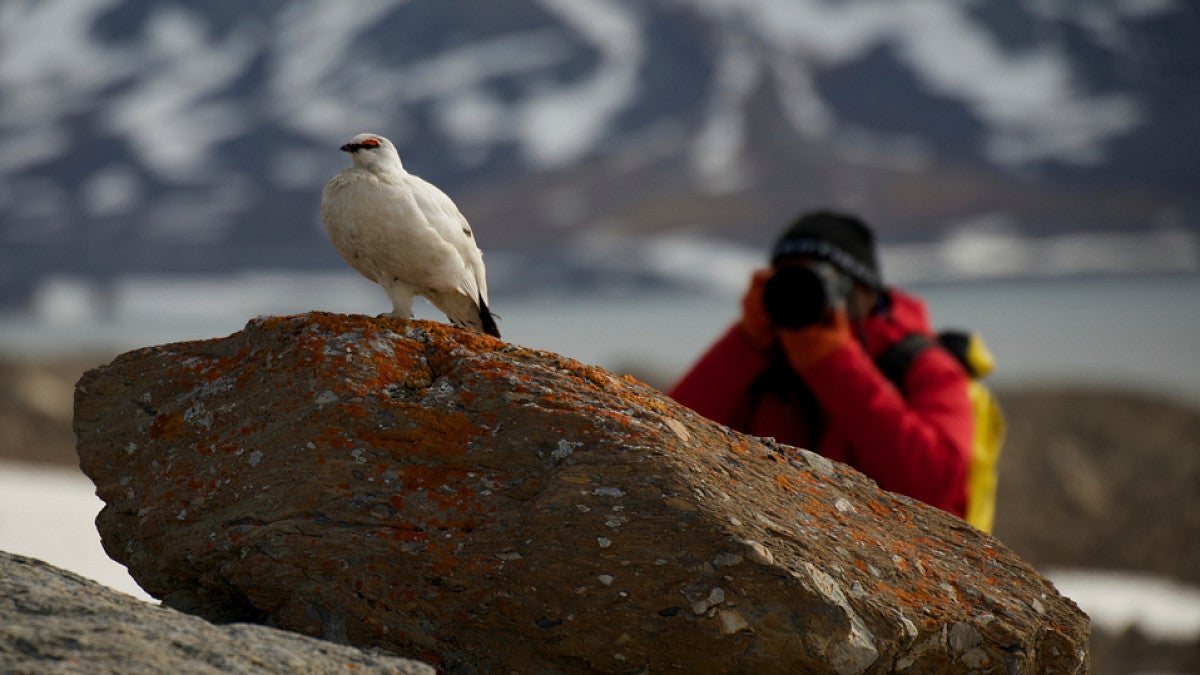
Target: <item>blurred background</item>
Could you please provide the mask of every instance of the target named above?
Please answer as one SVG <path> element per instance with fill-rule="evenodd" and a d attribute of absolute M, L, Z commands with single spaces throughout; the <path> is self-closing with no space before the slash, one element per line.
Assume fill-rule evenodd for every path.
<path fill-rule="evenodd" d="M 70 396 L 79 374 L 132 347 L 232 333 L 253 316 L 321 310 L 377 314 L 391 309 L 381 289 L 356 276 L 332 250 L 318 216 L 320 188 L 348 159 L 336 148 L 361 130 L 392 138 L 407 168 L 447 191 L 471 221 L 487 262 L 491 299 L 505 339 L 628 373 L 665 389 L 736 316 L 740 292 L 777 234 L 800 212 L 825 206 L 857 213 L 878 230 L 886 279 L 925 297 L 936 325 L 979 329 L 998 358 L 992 381 L 1009 413 L 1011 433 L 1002 466 L 997 537 L 1048 574 L 1093 617 L 1096 673 L 1200 672 L 1200 180 L 1200 7 L 1188 0 L 857 0 L 405 0 L 205 3 L 176 0 L 7 0 L 0 4 L 0 549 L 34 555 L 135 593 L 140 591 L 102 552 L 90 521 L 100 504 L 74 465 Z M 418 317 L 444 319 L 419 300 Z"/>

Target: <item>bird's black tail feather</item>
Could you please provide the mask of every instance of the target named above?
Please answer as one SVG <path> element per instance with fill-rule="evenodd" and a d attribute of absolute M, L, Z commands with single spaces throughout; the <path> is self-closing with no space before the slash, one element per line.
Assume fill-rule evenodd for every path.
<path fill-rule="evenodd" d="M 478 297 L 479 305 L 479 312 L 480 320 L 482 324 L 484 332 L 495 337 L 500 338 L 500 332 L 492 314 L 482 296 Z"/>

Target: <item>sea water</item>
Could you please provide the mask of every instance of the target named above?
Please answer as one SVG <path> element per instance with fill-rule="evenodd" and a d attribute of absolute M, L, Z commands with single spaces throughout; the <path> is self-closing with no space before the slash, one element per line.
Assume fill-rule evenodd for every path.
<path fill-rule="evenodd" d="M 1070 383 L 1131 388 L 1166 395 L 1200 406 L 1200 273 L 1072 279 L 977 281 L 906 288 L 926 300 L 933 326 L 968 328 L 982 333 L 998 364 L 991 381 L 999 385 Z M 301 275 L 253 274 L 214 279 L 145 278 L 123 281 L 99 298 L 85 285 L 62 283 L 44 293 L 31 311 L 0 317 L 0 355 L 57 356 L 81 353 L 112 354 L 132 348 L 166 342 L 222 336 L 238 330 L 253 316 L 322 310 L 376 315 L 391 309 L 379 287 L 351 274 Z M 491 299 L 505 341 L 556 352 L 586 363 L 631 372 L 649 373 L 666 382 L 682 373 L 739 315 L 739 293 L 629 290 L 621 292 L 602 289 L 567 293 L 549 289 L 538 295 L 494 295 Z M 418 298 L 417 317 L 445 321 L 438 311 Z"/>

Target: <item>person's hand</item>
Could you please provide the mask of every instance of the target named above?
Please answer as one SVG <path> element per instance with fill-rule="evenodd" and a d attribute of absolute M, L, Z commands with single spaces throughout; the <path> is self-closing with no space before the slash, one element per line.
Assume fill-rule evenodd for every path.
<path fill-rule="evenodd" d="M 764 289 L 767 282 L 774 273 L 774 269 L 766 268 L 755 271 L 752 276 L 749 287 L 742 299 L 742 313 L 739 325 L 742 331 L 750 343 L 758 350 L 765 353 L 773 347 L 776 341 L 775 328 L 766 309 L 764 298 Z"/>
<path fill-rule="evenodd" d="M 797 329 L 778 329 L 779 339 L 788 362 L 796 372 L 802 374 L 832 354 L 853 339 L 848 317 L 844 310 L 839 309 L 832 312 L 825 322 Z"/>

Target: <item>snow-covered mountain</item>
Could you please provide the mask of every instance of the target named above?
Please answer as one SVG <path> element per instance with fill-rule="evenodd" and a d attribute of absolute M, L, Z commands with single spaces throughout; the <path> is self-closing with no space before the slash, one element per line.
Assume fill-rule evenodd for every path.
<path fill-rule="evenodd" d="M 1200 226 L 1200 142 L 1200 10 L 1188 0 L 1021 0 L 1009 2 L 918 0 L 421 0 L 189 2 L 185 0 L 17 0 L 0 4 L 0 303 L 18 301 L 47 274 L 102 278 L 142 271 L 215 272 L 249 268 L 342 268 L 316 217 L 320 186 L 347 161 L 336 148 L 354 133 L 371 129 L 394 139 L 408 168 L 447 189 L 473 220 L 483 248 L 527 260 L 527 280 L 560 279 L 629 259 L 664 236 L 761 248 L 800 209 L 827 205 L 858 211 L 878 226 L 885 244 L 910 245 L 952 237 L 1052 237 L 1149 231 L 1177 255 L 1166 267 L 1195 267 Z"/>

